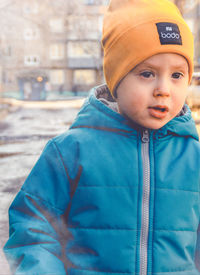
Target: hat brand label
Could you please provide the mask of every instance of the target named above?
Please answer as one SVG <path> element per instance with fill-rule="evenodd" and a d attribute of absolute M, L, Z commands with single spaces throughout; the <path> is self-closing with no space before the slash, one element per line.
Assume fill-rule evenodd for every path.
<path fill-rule="evenodd" d="M 173 23 L 161 22 L 156 24 L 158 33 L 161 45 L 174 44 L 178 45 L 182 45 L 182 40 L 180 32 L 178 25 Z"/>

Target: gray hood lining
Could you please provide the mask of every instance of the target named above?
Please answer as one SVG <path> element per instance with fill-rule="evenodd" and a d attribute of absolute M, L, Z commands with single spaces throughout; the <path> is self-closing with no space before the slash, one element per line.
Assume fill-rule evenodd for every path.
<path fill-rule="evenodd" d="M 95 90 L 95 94 L 96 98 L 108 107 L 114 111 L 118 113 L 119 113 L 118 106 L 118 105 L 114 98 L 112 97 L 110 92 L 106 84 L 104 84 L 100 86 Z"/>

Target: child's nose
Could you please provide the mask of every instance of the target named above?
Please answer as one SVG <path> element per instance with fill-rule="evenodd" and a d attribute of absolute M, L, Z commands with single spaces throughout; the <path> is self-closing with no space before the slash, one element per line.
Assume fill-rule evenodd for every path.
<path fill-rule="evenodd" d="M 158 81 L 153 93 L 153 96 L 156 97 L 160 96 L 161 97 L 169 97 L 170 95 L 170 83 L 166 80 L 163 79 Z"/>

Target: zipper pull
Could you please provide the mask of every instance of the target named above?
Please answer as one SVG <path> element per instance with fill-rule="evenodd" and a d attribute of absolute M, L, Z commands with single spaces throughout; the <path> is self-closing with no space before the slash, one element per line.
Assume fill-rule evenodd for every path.
<path fill-rule="evenodd" d="M 142 142 L 144 143 L 148 143 L 149 141 L 149 133 L 147 129 L 145 129 L 142 134 Z"/>

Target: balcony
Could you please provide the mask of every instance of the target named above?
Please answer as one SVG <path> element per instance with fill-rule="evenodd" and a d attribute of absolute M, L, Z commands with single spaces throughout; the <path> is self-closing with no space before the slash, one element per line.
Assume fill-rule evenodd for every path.
<path fill-rule="evenodd" d="M 68 68 L 73 69 L 98 69 L 102 67 L 102 59 L 98 58 L 93 58 L 85 57 L 83 58 L 68 58 L 68 60 L 67 64 Z"/>

